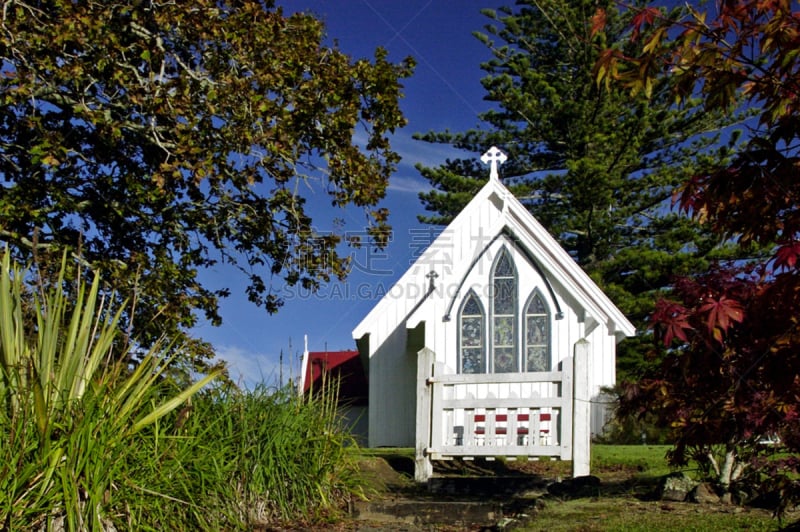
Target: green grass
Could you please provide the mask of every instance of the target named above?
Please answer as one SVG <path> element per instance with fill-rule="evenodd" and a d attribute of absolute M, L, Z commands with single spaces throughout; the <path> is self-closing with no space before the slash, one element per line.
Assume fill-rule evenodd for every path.
<path fill-rule="evenodd" d="M 671 471 L 666 463 L 665 454 L 670 446 L 656 445 L 592 445 L 592 473 L 601 479 L 601 488 L 598 497 L 570 499 L 546 498 L 542 509 L 524 530 L 571 531 L 625 531 L 636 532 L 731 531 L 735 530 L 768 531 L 780 530 L 782 525 L 769 511 L 726 505 L 706 505 L 648 500 L 647 496 L 659 478 Z"/>
<path fill-rule="evenodd" d="M 149 432 L 124 479 L 125 496 L 116 501 L 118 512 L 130 512 L 143 530 L 248 530 L 284 522 L 316 523 L 336 518 L 350 496 L 358 495 L 358 481 L 350 451 L 351 439 L 340 429 L 332 404 L 333 394 L 324 394 L 312 399 L 299 398 L 292 389 L 274 390 L 258 387 L 246 392 L 235 390 L 201 394 L 193 400 L 192 410 L 178 431 L 174 428 L 180 416 L 169 419 L 165 425 Z"/>
<path fill-rule="evenodd" d="M 601 497 L 594 499 L 579 499 L 566 501 L 548 500 L 544 508 L 524 530 L 571 531 L 684 532 L 692 531 L 705 532 L 742 530 L 757 531 L 775 531 L 781 529 L 781 524 L 766 511 L 727 507 L 716 508 L 689 503 L 674 503 L 648 502 L 625 496 Z"/>
<path fill-rule="evenodd" d="M 666 462 L 665 454 L 671 447 L 666 445 L 608 445 L 592 444 L 592 470 L 612 469 L 616 467 L 621 467 L 637 469 L 642 473 L 652 476 L 666 475 L 671 471 Z"/>
<path fill-rule="evenodd" d="M 358 448 L 357 453 L 358 455 L 370 457 L 382 457 L 391 456 L 408 458 L 413 460 L 415 456 L 415 449 L 408 447 L 382 447 L 378 448 Z"/>

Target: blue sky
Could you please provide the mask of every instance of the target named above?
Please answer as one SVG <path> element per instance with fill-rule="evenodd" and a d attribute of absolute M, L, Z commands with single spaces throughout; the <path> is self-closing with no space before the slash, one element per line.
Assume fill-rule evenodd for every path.
<path fill-rule="evenodd" d="M 487 108 L 480 80 L 483 74 L 478 65 L 489 58 L 489 51 L 471 35 L 473 31 L 482 29 L 487 20 L 479 11 L 493 5 L 472 0 L 290 0 L 279 3 L 287 14 L 296 11 L 312 12 L 325 22 L 329 41 L 337 41 L 339 49 L 355 58 L 372 58 L 376 47 L 381 46 L 389 50 L 389 58 L 396 62 L 409 55 L 417 60 L 415 75 L 406 80 L 402 108 L 410 124 L 394 136 L 393 146 L 404 158 L 390 181 L 389 191 L 383 205 L 389 208 L 394 234 L 390 245 L 378 254 L 365 249 L 353 251 L 354 269 L 345 283 L 326 286 L 316 295 L 294 290 L 288 291 L 284 308 L 272 316 L 248 302 L 244 295 L 243 278 L 228 270 L 220 269 L 204 273 L 204 280 L 214 287 L 230 286 L 232 293 L 221 305 L 223 325 L 216 328 L 202 322 L 194 332 L 214 345 L 220 357 L 228 361 L 232 378 L 247 386 L 263 379 L 272 385 L 278 381 L 280 355 L 283 351 L 283 381 L 298 373 L 304 338 L 307 334 L 310 350 L 354 349 L 351 331 L 429 243 L 434 230 L 419 223 L 415 217 L 424 211 L 416 194 L 427 186 L 414 168 L 415 164 L 437 165 L 453 152 L 444 147 L 425 144 L 411 139 L 412 133 L 433 130 L 461 131 L 479 125 L 478 114 Z M 311 215 L 323 230 L 333 215 L 345 219 L 347 230 L 358 230 L 364 226 L 363 214 L 357 210 L 333 212 L 323 206 L 328 202 L 322 191 L 307 190 L 309 205 L 320 205 Z"/>

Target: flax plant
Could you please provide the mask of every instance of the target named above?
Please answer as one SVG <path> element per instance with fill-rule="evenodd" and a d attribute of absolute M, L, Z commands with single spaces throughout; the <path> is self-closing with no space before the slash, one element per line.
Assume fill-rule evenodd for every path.
<path fill-rule="evenodd" d="M 209 374 L 184 389 L 165 393 L 162 376 L 172 361 L 176 347 L 165 342 L 150 349 L 134 367 L 130 367 L 127 346 L 120 347 L 119 323 L 124 307 L 113 312 L 99 294 L 100 274 L 90 284 L 80 281 L 65 283 L 66 254 L 56 283 L 40 290 L 28 291 L 25 283 L 35 275 L 13 263 L 7 249 L 0 260 L 0 398 L 7 406 L 0 416 L 0 435 L 7 443 L 0 452 L 0 527 L 6 529 L 38 529 L 101 530 L 126 516 L 108 514 L 119 494 L 116 476 L 124 472 L 128 455 L 137 445 L 138 434 L 169 414 L 216 377 L 217 373 Z M 65 288 L 74 284 L 74 293 Z"/>

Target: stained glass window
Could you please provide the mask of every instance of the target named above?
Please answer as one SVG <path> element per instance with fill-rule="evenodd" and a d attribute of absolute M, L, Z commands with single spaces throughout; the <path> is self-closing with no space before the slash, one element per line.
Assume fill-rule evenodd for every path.
<path fill-rule="evenodd" d="M 525 344 L 526 372 L 550 371 L 550 347 L 549 312 L 541 294 L 534 292 L 525 310 Z"/>
<path fill-rule="evenodd" d="M 494 311 L 495 315 L 514 315 L 515 311 L 516 293 L 516 280 L 513 278 L 498 278 L 496 275 L 493 281 L 493 293 Z"/>
<path fill-rule="evenodd" d="M 495 277 L 515 277 L 515 270 L 512 262 L 507 251 L 503 248 L 499 257 L 498 257 L 494 272 L 495 272 Z"/>
<path fill-rule="evenodd" d="M 458 370 L 464 374 L 551 371 L 551 317 L 547 299 L 536 289 L 524 305 L 520 305 L 518 274 L 510 253 L 506 248 L 502 248 L 491 269 L 489 286 L 492 290 L 483 304 L 475 291 L 470 291 L 462 302 L 459 314 L 459 353 Z"/>
<path fill-rule="evenodd" d="M 460 316 L 460 369 L 461 373 L 473 374 L 486 372 L 484 341 L 484 313 L 479 301 L 474 293 L 470 292 L 462 305 Z"/>
<path fill-rule="evenodd" d="M 502 249 L 495 263 L 492 274 L 492 354 L 493 372 L 498 373 L 514 372 L 518 370 L 516 343 L 516 331 L 517 281 L 515 268 L 506 249 Z"/>

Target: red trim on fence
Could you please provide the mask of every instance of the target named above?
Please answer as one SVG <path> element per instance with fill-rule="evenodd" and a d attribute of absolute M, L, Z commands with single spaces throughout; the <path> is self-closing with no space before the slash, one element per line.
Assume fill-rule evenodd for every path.
<path fill-rule="evenodd" d="M 496 423 L 506 423 L 508 420 L 508 414 L 496 414 L 494 417 Z M 473 418 L 475 423 L 486 423 L 486 414 L 475 414 Z M 540 413 L 539 418 L 540 422 L 547 422 L 551 421 L 552 417 L 550 413 Z M 529 414 L 517 414 L 516 418 L 518 422 L 527 422 L 531 419 Z M 508 432 L 506 426 L 495 427 L 495 435 L 504 435 Z M 528 427 L 518 426 L 516 430 L 518 435 L 527 435 L 529 431 Z M 475 434 L 480 435 L 485 435 L 485 427 L 478 425 L 475 429 Z M 549 429 L 540 428 L 539 432 L 543 434 L 549 434 Z"/>

